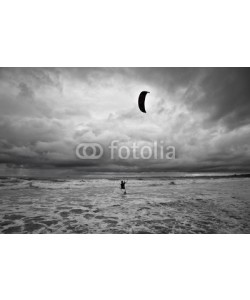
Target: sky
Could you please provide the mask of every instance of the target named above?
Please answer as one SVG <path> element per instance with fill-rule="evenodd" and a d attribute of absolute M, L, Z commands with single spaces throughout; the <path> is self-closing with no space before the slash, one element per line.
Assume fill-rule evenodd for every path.
<path fill-rule="evenodd" d="M 250 172 L 250 68 L 244 68 L 0 68 L 0 175 L 65 174 L 72 175 L 94 172 L 159 172 L 172 171 L 195 172 Z M 103 155 L 97 159 L 80 159 L 76 154 L 76 147 L 82 143 L 99 143 L 103 149 Z M 141 91 L 149 91 L 145 101 L 146 113 L 142 113 L 138 107 L 138 97 Z M 151 150 L 160 151 L 161 146 L 164 150 L 164 159 L 149 155 L 151 151 L 143 146 L 151 147 Z M 115 159 L 111 158 L 110 144 L 115 141 Z M 137 145 L 137 158 L 133 158 L 132 145 Z M 169 145 L 172 150 L 171 159 L 165 157 Z M 142 157 L 142 147 L 146 152 Z M 90 148 L 86 154 L 91 155 Z M 131 152 L 126 152 L 124 146 Z M 126 153 L 131 154 L 126 159 Z M 157 143 L 156 149 L 152 144 Z"/>

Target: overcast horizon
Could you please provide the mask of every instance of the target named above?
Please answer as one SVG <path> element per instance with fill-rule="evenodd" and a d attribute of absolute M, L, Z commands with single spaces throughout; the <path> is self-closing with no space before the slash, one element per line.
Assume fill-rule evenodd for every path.
<path fill-rule="evenodd" d="M 74 175 L 92 172 L 160 172 L 169 171 L 192 172 L 250 172 L 250 68 L 244 68 L 0 68 L 0 175 L 23 175 L 42 174 L 55 175 L 65 174 Z M 176 159 L 169 160 L 149 159 L 111 159 L 107 155 L 107 149 L 113 140 L 118 140 L 118 144 L 130 144 L 135 142 L 140 145 L 162 140 L 167 146 L 174 146 L 176 150 Z M 81 142 L 97 142 L 104 146 L 104 156 L 94 160 L 81 160 L 76 157 L 75 149 Z M 151 92 L 146 97 L 146 115 L 138 109 L 138 96 L 142 90 Z"/>

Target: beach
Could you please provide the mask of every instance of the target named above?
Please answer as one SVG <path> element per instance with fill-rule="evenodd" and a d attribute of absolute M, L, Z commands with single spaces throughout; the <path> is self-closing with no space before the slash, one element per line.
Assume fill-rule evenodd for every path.
<path fill-rule="evenodd" d="M 13 233 L 62 234 L 74 233 L 79 234 L 179 234 L 190 234 L 199 233 L 203 234 L 250 233 L 250 178 L 246 177 L 222 176 L 155 176 L 136 174 L 127 177 L 128 181 L 126 186 L 127 194 L 120 190 L 120 177 L 106 174 L 79 178 L 41 178 L 1 177 L 0 182 L 0 232 L 7 234 Z"/>

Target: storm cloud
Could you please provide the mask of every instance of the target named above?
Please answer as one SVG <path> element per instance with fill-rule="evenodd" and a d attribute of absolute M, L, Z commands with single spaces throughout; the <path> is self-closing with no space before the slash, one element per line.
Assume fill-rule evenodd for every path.
<path fill-rule="evenodd" d="M 0 68 L 0 169 L 1 173 L 45 170 L 56 173 L 61 172 L 71 173 L 99 171 L 250 171 L 250 68 L 245 68 Z M 113 140 L 118 140 L 118 145 L 146 145 L 155 141 L 174 146 L 176 150 L 176 159 L 160 161 L 155 159 L 111 159 L 108 150 Z M 81 160 L 77 158 L 75 150 L 78 144 L 84 142 L 97 142 L 104 146 L 104 155 L 98 160 Z M 143 89 L 151 92 L 147 95 L 146 106 L 147 114 L 142 114 L 137 107 L 137 97 Z"/>

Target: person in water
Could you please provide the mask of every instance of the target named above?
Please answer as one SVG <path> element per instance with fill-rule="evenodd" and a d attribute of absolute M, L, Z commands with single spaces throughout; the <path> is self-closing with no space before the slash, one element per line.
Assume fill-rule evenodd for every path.
<path fill-rule="evenodd" d="M 126 194 L 126 189 L 125 185 L 127 182 L 128 181 L 123 181 L 122 179 L 121 184 L 121 189 L 123 190 L 124 188 L 125 192 Z"/>

